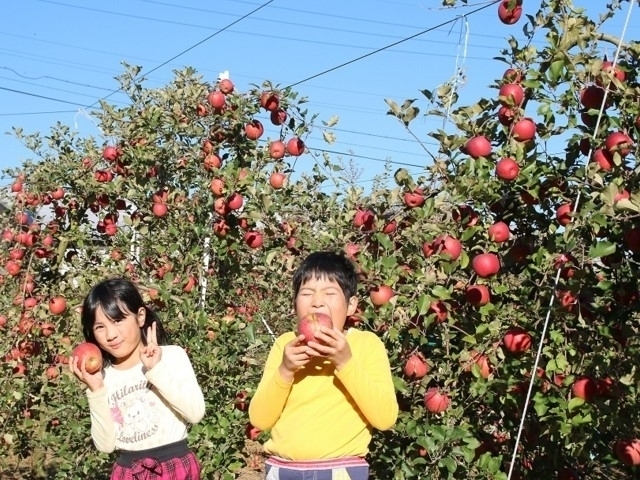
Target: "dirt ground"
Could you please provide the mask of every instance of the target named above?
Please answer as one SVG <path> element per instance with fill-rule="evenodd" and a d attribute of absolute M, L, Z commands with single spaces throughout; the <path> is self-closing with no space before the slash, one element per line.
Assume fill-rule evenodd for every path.
<path fill-rule="evenodd" d="M 251 440 L 247 440 L 245 444 L 246 460 L 246 465 L 239 473 L 236 480 L 260 480 L 264 479 L 264 458 L 262 446 L 260 443 Z"/>

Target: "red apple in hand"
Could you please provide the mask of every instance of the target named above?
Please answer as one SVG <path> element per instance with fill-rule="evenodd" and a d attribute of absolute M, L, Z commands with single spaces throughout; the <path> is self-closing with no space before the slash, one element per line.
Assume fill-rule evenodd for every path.
<path fill-rule="evenodd" d="M 298 335 L 304 335 L 306 343 L 313 341 L 313 342 L 317 342 L 315 335 L 319 332 L 321 325 L 331 329 L 333 325 L 331 318 L 325 314 L 317 312 L 306 315 L 298 321 L 298 330 L 297 328 Z"/>
<path fill-rule="evenodd" d="M 76 346 L 73 350 L 71 356 L 78 358 L 78 365 L 81 365 L 83 360 L 86 358 L 86 371 L 91 374 L 95 373 L 102 368 L 102 355 L 98 346 L 92 343 L 84 342 Z"/>

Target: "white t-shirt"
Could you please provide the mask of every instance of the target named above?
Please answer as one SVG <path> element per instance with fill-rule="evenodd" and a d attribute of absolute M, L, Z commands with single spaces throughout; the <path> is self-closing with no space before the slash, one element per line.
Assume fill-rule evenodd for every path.
<path fill-rule="evenodd" d="M 203 394 L 199 386 L 189 359 L 184 349 L 178 346 L 162 346 L 162 359 L 148 372 L 141 363 L 126 370 L 119 370 L 110 365 L 104 369 L 104 387 L 94 392 L 87 390 L 91 419 L 91 435 L 97 449 L 102 452 L 110 453 L 116 449 L 134 451 L 153 448 L 182 440 L 187 437 L 187 425 L 199 422 L 204 416 L 205 407 Z"/>

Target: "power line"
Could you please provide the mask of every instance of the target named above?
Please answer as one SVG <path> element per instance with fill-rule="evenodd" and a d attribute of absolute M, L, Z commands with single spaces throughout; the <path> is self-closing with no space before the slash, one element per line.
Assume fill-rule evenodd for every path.
<path fill-rule="evenodd" d="M 4 66 L 0 66 L 0 69 L 8 70 L 20 77 L 25 79 L 32 80 L 49 79 L 78 86 L 109 91 L 111 90 L 110 88 L 100 87 L 92 85 L 82 83 L 60 78 L 47 75 L 42 75 L 35 77 L 26 76 L 21 74 L 14 69 L 10 67 Z"/>
<path fill-rule="evenodd" d="M 415 38 L 426 33 L 428 33 L 436 29 L 455 22 L 460 18 L 456 17 L 452 19 L 419 32 L 415 34 L 377 49 L 366 54 L 326 70 L 289 85 L 287 88 L 293 87 L 349 65 L 363 59 L 378 53 Z M 502 0 L 495 0 L 488 4 L 471 11 L 463 16 L 469 16 L 496 4 Z"/>
<path fill-rule="evenodd" d="M 55 98 L 36 94 L 19 90 L 12 89 L 0 86 L 0 90 L 9 91 L 9 92 L 21 94 L 29 96 L 48 100 L 72 105 L 80 107 L 83 107 L 83 105 L 78 103 Z"/>
<path fill-rule="evenodd" d="M 272 3 L 275 0 L 267 0 L 267 1 L 248 13 L 240 17 L 223 28 L 217 30 L 217 31 L 170 58 L 144 74 L 149 75 L 174 60 L 214 37 L 258 11 Z M 108 95 L 88 106 L 87 108 L 90 108 L 100 101 L 108 98 L 122 89 L 120 88 Z"/>
<path fill-rule="evenodd" d="M 78 111 L 74 110 L 60 110 L 58 111 L 50 111 L 30 112 L 26 112 L 4 113 L 0 113 L 0 117 L 9 116 L 18 116 L 35 115 L 58 114 L 71 113 L 75 113 Z"/>

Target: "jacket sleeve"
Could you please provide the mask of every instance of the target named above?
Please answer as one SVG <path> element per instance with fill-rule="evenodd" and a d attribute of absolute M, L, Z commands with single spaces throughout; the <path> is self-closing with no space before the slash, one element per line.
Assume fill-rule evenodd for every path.
<path fill-rule="evenodd" d="M 251 424 L 261 430 L 266 430 L 271 428 L 276 423 L 282 412 L 292 386 L 293 382 L 289 383 L 282 378 L 279 372 L 279 368 L 283 357 L 284 345 L 293 338 L 290 334 L 285 334 L 278 338 L 272 347 L 267 359 L 264 370 L 263 375 L 255 393 L 249 404 L 249 415 Z"/>
<path fill-rule="evenodd" d="M 102 388 L 93 392 L 87 389 L 86 393 L 87 395 L 90 412 L 91 424 L 91 436 L 95 446 L 101 452 L 110 453 L 115 450 L 116 437 L 115 426 L 109 408 L 107 398 L 107 389 L 103 386 Z"/>
<path fill-rule="evenodd" d="M 378 430 L 388 430 L 396 423 L 398 412 L 398 405 L 388 357 L 383 343 L 375 334 L 368 332 L 362 332 L 364 343 L 357 348 L 352 348 L 352 357 L 340 371 L 336 371 L 336 376 L 343 384 L 369 423 Z"/>
<path fill-rule="evenodd" d="M 198 423 L 204 417 L 205 409 L 204 397 L 196 377 L 191 363 L 185 350 L 178 346 L 163 347 L 163 354 L 161 359 L 151 370 L 145 371 L 145 376 L 158 392 L 171 406 L 177 412 L 188 422 L 192 424 Z"/>

